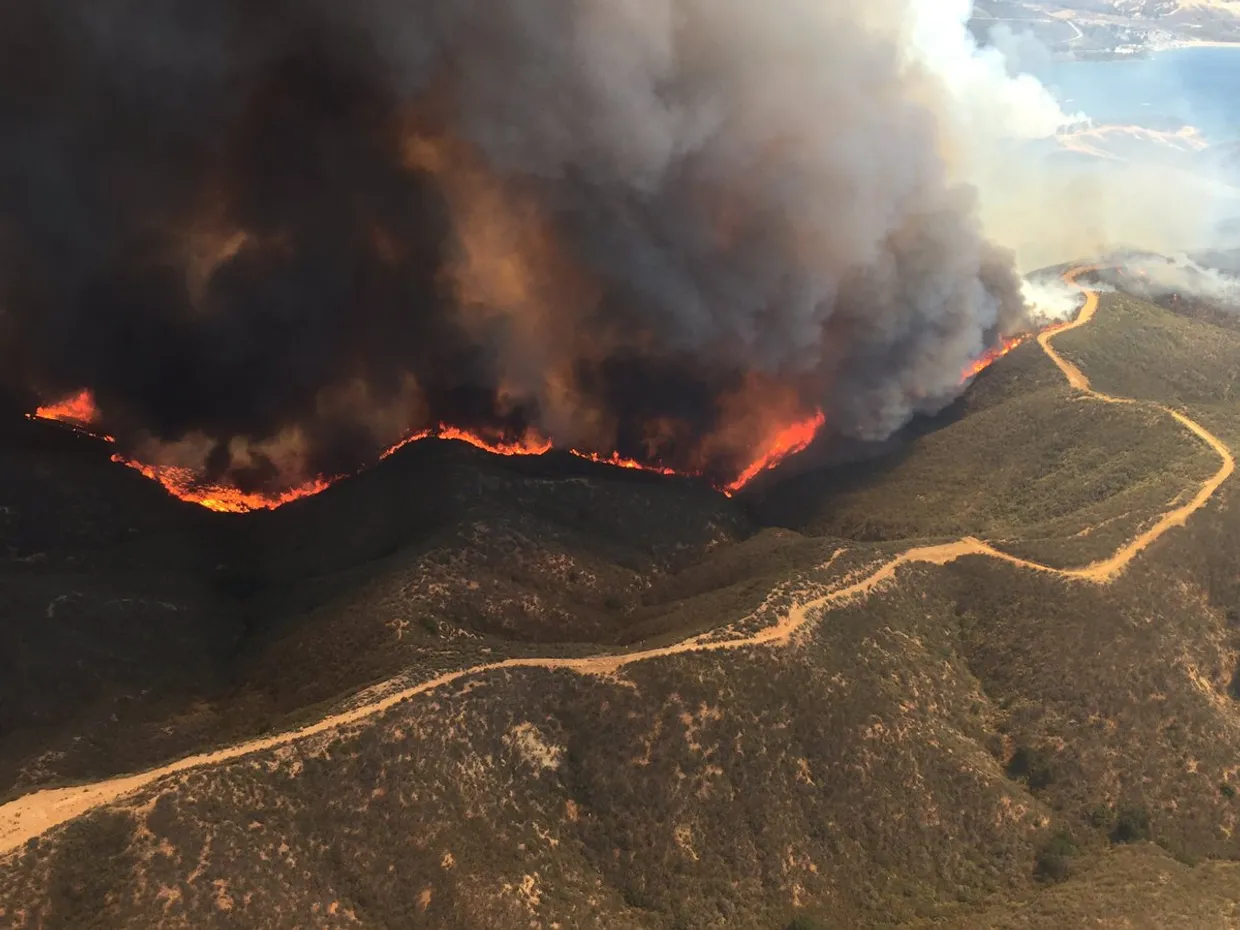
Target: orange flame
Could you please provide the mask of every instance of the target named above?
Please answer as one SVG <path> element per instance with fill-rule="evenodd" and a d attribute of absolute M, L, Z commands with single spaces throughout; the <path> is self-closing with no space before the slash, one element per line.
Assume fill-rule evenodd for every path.
<path fill-rule="evenodd" d="M 551 450 L 552 444 L 550 440 L 546 439 L 531 431 L 519 440 L 509 442 L 501 441 L 492 442 L 474 433 L 441 424 L 437 436 L 441 439 L 464 441 L 476 447 L 493 454 L 509 456 L 516 455 L 541 455 Z"/>
<path fill-rule="evenodd" d="M 116 453 L 111 460 L 135 470 L 147 478 L 157 482 L 172 496 L 217 512 L 242 513 L 257 510 L 274 509 L 296 500 L 320 493 L 342 476 L 319 477 L 292 488 L 277 492 L 248 492 L 229 485 L 204 482 L 196 470 L 183 466 L 146 464 Z M 553 449 L 552 441 L 531 430 L 516 440 L 485 436 L 441 423 L 437 428 L 413 433 L 382 452 L 379 459 L 385 459 L 409 444 L 432 436 L 442 439 L 463 441 L 490 453 L 500 455 L 540 455 Z M 733 481 L 719 490 L 730 496 L 756 477 L 809 445 L 825 421 L 825 415 L 819 411 L 812 417 L 792 424 L 773 433 L 764 451 Z M 60 402 L 39 407 L 31 417 L 65 422 L 84 432 L 86 426 L 96 421 L 99 415 L 90 390 L 85 390 Z M 608 455 L 571 448 L 569 454 L 599 464 L 671 476 L 681 473 L 667 466 L 625 458 L 615 451 Z M 102 436 L 109 442 L 115 441 L 111 436 Z"/>
<path fill-rule="evenodd" d="M 981 356 L 965 367 L 961 374 L 960 383 L 965 383 L 1002 357 L 1006 355 L 1021 344 L 1028 338 L 1027 333 L 1004 340 L 999 346 L 988 350 Z"/>
<path fill-rule="evenodd" d="M 83 389 L 78 393 L 57 403 L 38 407 L 33 415 L 34 418 L 53 420 L 78 425 L 89 425 L 97 419 L 98 412 L 91 390 Z"/>
<path fill-rule="evenodd" d="M 115 442 L 114 437 L 95 433 L 86 428 L 94 423 L 99 418 L 99 412 L 94 400 L 93 393 L 88 389 L 83 389 L 76 394 L 56 403 L 38 407 L 33 414 L 26 414 L 29 419 L 42 419 L 60 422 L 73 426 L 82 432 L 109 442 Z"/>
<path fill-rule="evenodd" d="M 179 466 L 150 465 L 115 454 L 112 459 L 161 484 L 170 495 L 213 511 L 238 513 L 277 508 L 293 501 L 320 493 L 341 477 L 319 477 L 281 492 L 248 492 L 226 485 L 205 483 L 194 469 Z M 792 423 L 771 433 L 762 452 L 732 481 L 719 489 L 730 497 L 763 473 L 810 446 L 827 419 L 820 410 L 812 416 Z M 552 441 L 531 430 L 516 440 L 495 436 L 490 437 L 441 423 L 437 428 L 417 431 L 384 450 L 378 458 L 385 459 L 406 446 L 429 437 L 462 441 L 495 455 L 540 455 L 553 449 Z M 37 408 L 32 418 L 58 420 L 83 430 L 100 416 L 89 389 L 64 400 Z M 570 448 L 570 454 L 595 463 L 670 476 L 683 473 L 657 463 L 650 464 L 621 456 L 617 451 L 607 455 Z M 1026 340 L 1024 335 L 1006 340 L 971 363 L 961 372 L 962 385 Z"/>
<path fill-rule="evenodd" d="M 157 482 L 172 496 L 216 512 L 240 513 L 277 508 L 293 501 L 320 493 L 341 477 L 319 477 L 281 492 L 248 492 L 232 486 L 205 482 L 194 469 L 181 466 L 147 464 L 116 454 L 111 461 L 136 470 L 146 478 Z M 434 436 L 441 439 L 463 441 L 490 453 L 500 455 L 540 455 L 553 449 L 552 441 L 531 430 L 517 440 L 492 438 L 441 423 L 437 428 L 418 431 L 387 448 L 378 456 L 382 461 L 411 443 Z M 759 474 L 772 468 L 810 444 L 825 421 L 824 413 L 820 413 L 774 432 L 766 449 L 731 483 L 720 489 L 729 496 L 743 487 Z M 39 407 L 30 417 L 61 421 L 83 430 L 99 416 L 90 390 L 84 390 L 58 403 Z M 615 451 L 607 455 L 570 448 L 571 455 L 599 464 L 671 476 L 681 473 L 670 467 L 626 458 Z M 115 441 L 111 436 L 102 436 L 106 441 Z"/>
<path fill-rule="evenodd" d="M 440 439 L 462 441 L 493 454 L 509 456 L 516 455 L 540 455 L 551 450 L 552 442 L 531 430 L 518 440 L 508 441 L 501 439 L 490 440 L 480 435 L 441 423 L 436 429 L 416 432 L 389 447 L 380 454 L 380 460 L 385 459 L 411 443 L 433 436 Z"/>
<path fill-rule="evenodd" d="M 670 476 L 681 474 L 674 469 L 655 464 L 648 464 L 620 456 L 618 452 L 612 452 L 610 456 L 605 456 L 595 453 L 573 449 L 569 452 L 575 456 L 596 463 L 620 468 L 645 471 Z"/>
<path fill-rule="evenodd" d="M 813 417 L 794 423 L 777 432 L 767 444 L 766 450 L 745 469 L 741 473 L 735 480 L 721 489 L 729 496 L 742 488 L 763 472 L 775 467 L 787 458 L 805 449 L 815 438 L 826 419 L 823 411 L 818 411 Z"/>
<path fill-rule="evenodd" d="M 161 484 L 168 493 L 181 500 L 195 504 L 216 512 L 240 513 L 280 507 L 295 500 L 317 494 L 329 487 L 336 479 L 317 478 L 296 487 L 280 492 L 247 492 L 225 485 L 204 484 L 194 470 L 177 466 L 160 466 L 141 463 L 113 454 L 112 461 L 134 469 L 144 476 Z"/>
<path fill-rule="evenodd" d="M 381 461 L 391 456 L 401 449 L 414 442 L 427 438 L 433 434 L 430 430 L 424 430 L 414 433 L 404 438 L 393 444 L 380 453 L 379 460 Z"/>

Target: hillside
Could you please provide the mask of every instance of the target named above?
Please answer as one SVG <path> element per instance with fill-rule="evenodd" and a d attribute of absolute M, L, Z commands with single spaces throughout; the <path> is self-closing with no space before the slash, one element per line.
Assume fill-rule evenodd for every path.
<path fill-rule="evenodd" d="M 208 743 L 261 733 L 410 667 L 435 668 L 472 660 L 498 646 L 518 652 L 544 643 L 609 643 L 677 609 L 678 583 L 666 576 L 699 560 L 704 551 L 753 532 L 739 507 L 695 482 L 662 480 L 570 459 L 502 460 L 460 443 L 424 442 L 315 498 L 271 512 L 218 516 L 168 497 L 149 481 L 109 462 L 103 445 L 59 426 L 23 421 L 13 424 L 3 457 L 4 608 L 0 616 L 0 746 L 0 797 L 49 782 L 101 776 L 139 768 Z"/>
<path fill-rule="evenodd" d="M 274 513 L 221 518 L 172 501 L 71 434 L 21 421 L 3 455 L 6 610 L 0 615 L 0 775 L 10 800 L 38 787 L 97 780 L 270 732 L 264 746 L 166 776 L 61 793 L 57 810 L 28 798 L 0 807 L 0 834 L 16 839 L 0 864 L 0 921 L 19 927 L 768 927 L 869 927 L 1062 928 L 1112 920 L 1121 927 L 1232 927 L 1240 905 L 1240 526 L 1219 454 L 1171 415 L 1179 411 L 1236 449 L 1240 417 L 1231 386 L 1240 356 L 1240 330 L 1109 292 L 1085 325 L 1056 334 L 1052 347 L 1116 403 L 1073 388 L 1035 340 L 982 373 L 959 402 L 884 458 L 800 475 L 760 496 L 728 500 L 700 485 L 554 459 L 500 460 L 448 442 L 416 444 L 369 473 Z M 1085 572 L 1151 529 L 1159 531 L 1117 572 Z M 1183 524 L 1161 533 L 1164 513 L 1188 507 L 1212 478 L 1223 482 Z M 336 712 L 341 720 L 296 739 L 278 734 Z"/>

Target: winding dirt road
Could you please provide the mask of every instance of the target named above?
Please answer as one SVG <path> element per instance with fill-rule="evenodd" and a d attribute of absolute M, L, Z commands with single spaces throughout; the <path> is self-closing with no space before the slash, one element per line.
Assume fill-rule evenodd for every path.
<path fill-rule="evenodd" d="M 514 658 L 455 670 L 362 704 L 299 729 L 184 758 L 149 771 L 74 787 L 36 791 L 0 807 L 0 856 L 14 852 L 28 840 L 89 811 L 117 801 L 164 777 L 195 768 L 216 765 L 342 728 L 381 714 L 402 702 L 466 678 L 501 670 L 532 668 L 571 671 L 586 675 L 609 676 L 634 663 L 692 652 L 728 650 L 785 643 L 810 622 L 814 611 L 862 597 L 894 578 L 901 566 L 917 563 L 943 565 L 969 555 L 989 556 L 1024 568 L 1094 584 L 1107 584 L 1119 575 L 1142 550 L 1204 506 L 1235 468 L 1233 455 L 1222 441 L 1184 414 L 1161 405 L 1108 395 L 1093 390 L 1087 377 L 1053 348 L 1051 340 L 1061 332 L 1089 323 L 1098 307 L 1098 293 L 1081 288 L 1087 298 L 1075 321 L 1038 335 L 1038 343 L 1074 388 L 1102 402 L 1151 406 L 1168 414 L 1217 453 L 1223 463 L 1188 503 L 1167 512 L 1152 526 L 1107 558 L 1078 569 L 1060 569 L 1008 555 L 971 536 L 946 544 L 912 548 L 887 561 L 866 576 L 792 607 L 779 621 L 754 633 L 729 639 L 715 639 L 719 631 L 692 637 L 671 645 L 638 651 L 579 658 Z M 1081 266 L 1068 271 L 1063 278 L 1074 286 L 1080 276 L 1095 270 L 1100 266 Z"/>

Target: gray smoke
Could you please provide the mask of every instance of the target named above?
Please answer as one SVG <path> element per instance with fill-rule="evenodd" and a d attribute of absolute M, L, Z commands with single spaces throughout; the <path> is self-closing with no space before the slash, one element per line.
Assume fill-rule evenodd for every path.
<path fill-rule="evenodd" d="M 559 442 L 728 474 L 751 453 L 772 423 L 823 410 L 834 429 L 877 439 L 955 397 L 968 362 L 1021 322 L 1023 304 L 1011 254 L 985 240 L 974 193 L 949 170 L 950 132 L 940 78 L 908 54 L 907 3 L 885 0 L 859 8 L 813 0 L 525 0 L 220 3 L 45 0 L 0 8 L 0 348 L 8 388 L 49 396 L 93 389 L 108 428 L 126 448 L 199 448 L 219 473 L 296 446 L 299 470 L 334 470 L 408 431 L 443 421 L 512 433 L 531 427 Z"/>

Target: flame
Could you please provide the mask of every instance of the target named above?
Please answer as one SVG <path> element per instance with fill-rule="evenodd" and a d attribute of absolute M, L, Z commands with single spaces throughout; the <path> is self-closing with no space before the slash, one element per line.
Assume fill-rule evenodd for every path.
<path fill-rule="evenodd" d="M 137 462 L 120 455 L 112 455 L 112 461 L 134 469 L 144 476 L 161 484 L 168 493 L 179 499 L 216 512 L 241 513 L 279 507 L 298 499 L 318 494 L 335 482 L 335 478 L 318 478 L 282 492 L 246 492 L 232 486 L 204 483 L 193 469 L 177 466 L 160 466 Z"/>
<path fill-rule="evenodd" d="M 379 458 L 380 461 L 384 460 L 394 454 L 401 449 L 417 441 L 427 438 L 432 435 L 432 431 L 428 430 L 424 430 L 414 433 L 404 438 L 393 444 L 380 453 Z"/>
<path fill-rule="evenodd" d="M 968 381 L 1002 357 L 1009 353 L 1029 338 L 1027 333 L 1005 340 L 999 345 L 988 350 L 981 356 L 965 367 L 961 374 L 960 380 L 962 384 Z"/>
<path fill-rule="evenodd" d="M 823 411 L 818 411 L 813 417 L 793 423 L 774 434 L 766 446 L 766 450 L 757 458 L 732 482 L 722 489 L 724 493 L 730 495 L 741 489 L 761 473 L 775 467 L 788 457 L 802 451 L 813 441 L 826 419 Z"/>
<path fill-rule="evenodd" d="M 96 422 L 99 417 L 99 412 L 92 393 L 89 389 L 83 389 L 76 394 L 56 403 L 38 407 L 33 414 L 27 414 L 27 418 L 51 420 L 64 423 L 72 426 L 86 434 L 110 442 L 115 442 L 114 437 L 104 434 L 96 433 L 87 428 Z"/>
<path fill-rule="evenodd" d="M 319 477 L 280 492 L 248 492 L 232 486 L 205 482 L 195 469 L 176 465 L 155 465 L 136 461 L 118 454 L 111 459 L 159 483 L 172 496 L 217 512 L 241 513 L 281 507 L 287 503 L 320 493 L 343 476 Z M 733 480 L 718 489 L 730 497 L 760 475 L 810 446 L 827 420 L 825 414 L 819 410 L 812 416 L 791 423 L 769 433 L 760 453 Z M 380 461 L 412 443 L 431 437 L 462 441 L 495 455 L 541 455 L 554 448 L 551 440 L 532 430 L 515 439 L 478 433 L 441 423 L 435 428 L 416 431 L 381 452 Z M 84 390 L 57 403 L 41 406 L 30 417 L 65 422 L 83 431 L 100 417 L 90 390 Z M 623 457 L 616 451 L 606 455 L 579 449 L 568 449 L 573 456 L 599 464 L 666 475 L 689 474 L 657 463 L 649 463 Z M 962 385 L 1026 340 L 1027 334 L 1006 340 L 968 365 L 961 373 Z"/>
<path fill-rule="evenodd" d="M 57 403 L 38 407 L 33 415 L 34 418 L 53 420 L 83 426 L 92 424 L 99 416 L 92 392 L 86 388 L 77 393 Z"/>
<path fill-rule="evenodd" d="M 380 454 L 380 460 L 386 459 L 396 452 L 414 442 L 433 436 L 440 439 L 462 441 L 493 454 L 509 456 L 516 455 L 540 455 L 551 450 L 552 442 L 530 429 L 518 440 L 508 441 L 498 438 L 491 440 L 481 435 L 444 424 L 440 424 L 436 429 L 416 432 L 389 447 Z"/>
<path fill-rule="evenodd" d="M 604 456 L 597 453 L 571 449 L 570 454 L 595 463 L 626 469 L 638 470 L 655 473 L 667 476 L 672 476 L 683 473 L 661 465 L 643 463 L 637 460 L 621 457 L 618 452 L 613 452 L 608 456 Z"/>
<path fill-rule="evenodd" d="M 551 450 L 552 442 L 531 431 L 527 432 L 522 438 L 512 442 L 498 441 L 491 442 L 478 434 L 445 425 L 441 425 L 437 434 L 438 438 L 443 439 L 464 441 L 476 447 L 493 454 L 509 456 L 516 455 L 541 455 Z"/>

